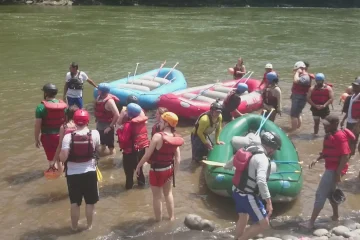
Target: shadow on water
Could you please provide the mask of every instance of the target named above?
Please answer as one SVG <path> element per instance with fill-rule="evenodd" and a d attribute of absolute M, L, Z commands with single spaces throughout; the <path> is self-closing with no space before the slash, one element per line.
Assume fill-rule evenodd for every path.
<path fill-rule="evenodd" d="M 103 186 L 99 189 L 99 193 L 101 197 L 101 198 L 112 197 L 116 197 L 121 194 L 125 192 L 126 192 L 126 190 L 124 184 L 116 183 L 109 185 L 105 185 Z"/>
<path fill-rule="evenodd" d="M 9 176 L 8 176 L 3 179 L 11 185 L 17 185 L 24 184 L 29 182 L 34 181 L 43 177 L 44 177 L 44 174 L 42 170 L 35 170 L 33 171 L 25 172 Z"/>
<path fill-rule="evenodd" d="M 50 192 L 52 193 L 44 194 L 40 194 L 33 198 L 28 200 L 26 203 L 30 205 L 35 206 L 43 205 L 45 204 L 58 202 L 64 200 L 68 198 L 68 193 L 64 193 Z"/>
<path fill-rule="evenodd" d="M 132 238 L 138 236 L 144 235 L 147 232 L 158 223 L 153 219 L 147 219 L 145 220 L 141 220 L 135 221 L 137 220 L 133 220 L 126 222 L 121 222 L 121 224 L 113 226 L 110 228 L 114 233 L 115 236 L 118 237 Z M 119 238 L 115 238 L 113 239 L 117 239 Z"/>
<path fill-rule="evenodd" d="M 60 238 L 58 237 L 63 237 L 71 235 L 74 235 L 79 233 L 84 230 L 80 230 L 77 232 L 72 231 L 70 227 L 64 227 L 62 228 L 44 228 L 27 232 L 20 236 L 20 240 L 38 239 L 45 240 L 55 240 Z"/>

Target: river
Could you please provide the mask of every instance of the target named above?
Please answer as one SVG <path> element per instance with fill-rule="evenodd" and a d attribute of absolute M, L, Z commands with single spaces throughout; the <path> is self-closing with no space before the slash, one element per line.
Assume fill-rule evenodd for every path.
<path fill-rule="evenodd" d="M 56 83 L 61 90 L 70 61 L 77 61 L 82 70 L 98 83 L 121 78 L 134 71 L 136 63 L 140 63 L 138 73 L 159 67 L 166 58 L 168 68 L 179 62 L 178 69 L 182 71 L 191 86 L 229 79 L 225 69 L 234 65 L 239 55 L 244 58 L 247 69 L 253 71 L 256 78 L 262 77 L 265 63 L 271 62 L 280 75 L 284 101 L 284 113 L 276 122 L 282 127 L 289 126 L 289 93 L 293 63 L 299 60 L 309 60 L 311 72 L 324 72 L 330 82 L 334 84 L 336 94 L 335 111 L 340 113 L 339 98 L 345 87 L 352 82 L 359 73 L 360 31 L 359 10 L 351 9 L 199 8 L 111 7 L 55 7 L 33 6 L 1 6 L 0 11 L 0 81 L 1 123 L 0 147 L 2 158 L 0 162 L 0 227 L 1 239 L 123 239 L 127 237 L 137 239 L 194 239 L 227 238 L 225 236 L 196 232 L 185 232 L 182 222 L 187 213 L 195 213 L 216 222 L 220 232 L 232 233 L 236 216 L 232 200 L 214 196 L 207 190 L 200 167 L 191 163 L 191 151 L 189 136 L 192 124 L 184 122 L 180 124 L 179 130 L 185 137 L 187 143 L 182 149 L 182 160 L 177 186 L 174 191 L 176 219 L 175 223 L 163 222 L 157 225 L 150 222 L 153 217 L 150 188 L 124 191 L 125 180 L 119 152 L 113 159 L 102 158 L 99 165 L 105 179 L 100 185 L 100 201 L 97 205 L 93 229 L 75 234 L 70 232 L 69 203 L 65 178 L 46 182 L 42 172 L 47 165 L 43 151 L 35 148 L 33 137 L 34 109 L 42 99 L 41 87 L 48 82 Z M 275 206 L 275 217 L 281 221 L 286 219 L 307 218 L 311 213 L 315 191 L 324 167 L 320 163 L 312 170 L 304 169 L 304 186 L 298 201 L 286 206 Z M 312 138 L 312 119 L 308 105 L 304 113 L 304 126 L 292 138 L 304 163 L 308 165 L 321 149 L 322 138 Z M 341 208 L 341 216 L 349 216 L 360 208 L 357 195 L 360 191 L 360 184 L 356 178 L 360 166 L 357 154 L 352 160 L 350 170 L 342 186 L 348 198 Z M 92 109 L 92 88 L 86 85 L 84 98 L 87 109 Z M 321 216 L 330 215 L 331 209 L 327 204 Z M 85 222 L 83 211 L 80 222 L 83 226 Z M 91 127 L 95 125 L 92 118 Z"/>

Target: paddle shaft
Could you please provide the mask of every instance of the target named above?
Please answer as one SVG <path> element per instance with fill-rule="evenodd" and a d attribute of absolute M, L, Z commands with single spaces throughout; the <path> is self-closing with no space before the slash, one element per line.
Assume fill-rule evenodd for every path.
<path fill-rule="evenodd" d="M 250 75 L 249 75 L 244 83 L 246 84 L 247 82 L 254 72 L 251 72 Z"/>
<path fill-rule="evenodd" d="M 176 67 L 179 63 L 178 61 L 171 70 L 166 74 L 164 78 L 166 79 L 166 78 Z"/>
<path fill-rule="evenodd" d="M 139 63 L 137 63 L 136 66 L 133 77 L 134 79 L 135 77 Z"/>
<path fill-rule="evenodd" d="M 256 133 L 254 134 L 256 135 L 260 134 L 261 129 L 265 123 L 271 115 L 272 113 L 275 109 L 273 107 L 270 112 L 263 122 L 261 123 Z"/>
<path fill-rule="evenodd" d="M 158 75 L 163 67 L 166 63 L 166 59 L 164 62 L 165 63 L 162 63 L 158 71 L 154 77 L 151 81 L 153 81 Z"/>
<path fill-rule="evenodd" d="M 241 77 L 232 87 L 233 88 L 246 76 L 251 73 L 253 72 L 250 71 L 248 72 Z"/>

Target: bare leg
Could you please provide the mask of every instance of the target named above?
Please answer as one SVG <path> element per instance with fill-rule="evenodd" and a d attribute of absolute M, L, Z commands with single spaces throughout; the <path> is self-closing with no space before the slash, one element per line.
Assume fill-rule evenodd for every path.
<path fill-rule="evenodd" d="M 301 113 L 298 119 L 298 124 L 297 128 L 300 128 L 302 124 L 302 118 Z"/>
<path fill-rule="evenodd" d="M 167 210 L 169 217 L 170 221 L 172 221 L 175 219 L 174 216 L 174 201 L 172 191 L 172 181 L 168 181 L 163 187 L 163 193 L 165 198 Z"/>
<path fill-rule="evenodd" d="M 269 227 L 269 222 L 268 218 L 266 218 L 261 220 L 257 223 L 252 225 L 247 229 L 244 232 L 240 238 L 237 239 L 241 240 L 247 240 L 251 238 L 253 238 L 260 233 L 265 230 Z"/>
<path fill-rule="evenodd" d="M 72 228 L 73 230 L 77 230 L 78 226 L 78 223 L 80 215 L 80 206 L 77 205 L 77 203 L 73 203 L 72 205 L 71 203 L 71 216 Z"/>
<path fill-rule="evenodd" d="M 304 226 L 310 229 L 314 228 L 314 224 L 316 220 L 322 209 L 320 208 L 314 208 L 312 213 L 311 218 L 308 223 L 307 226 Z"/>
<path fill-rule="evenodd" d="M 89 229 L 89 231 L 92 227 L 93 218 L 95 207 L 95 205 L 93 204 L 86 204 L 85 209 L 87 221 L 87 229 Z"/>
<path fill-rule="evenodd" d="M 151 186 L 151 188 L 153 195 L 153 207 L 156 221 L 161 221 L 162 219 L 162 188 L 154 186 Z"/>
<path fill-rule="evenodd" d="M 319 131 L 320 119 L 321 118 L 315 118 L 314 116 L 314 134 L 317 135 Z"/>
<path fill-rule="evenodd" d="M 115 148 L 109 148 L 109 155 L 113 155 L 117 153 L 116 152 Z"/>
<path fill-rule="evenodd" d="M 239 213 L 239 218 L 236 226 L 235 233 L 235 239 L 237 239 L 242 236 L 246 227 L 249 217 L 249 214 Z"/>
<path fill-rule="evenodd" d="M 298 127 L 299 123 L 298 122 L 298 118 L 292 117 L 291 118 L 291 132 L 295 131 Z"/>
<path fill-rule="evenodd" d="M 333 221 L 338 221 L 339 217 L 338 206 L 338 204 L 337 204 L 331 200 L 329 198 L 330 203 L 332 207 L 333 212 L 333 216 L 331 217 Z"/>

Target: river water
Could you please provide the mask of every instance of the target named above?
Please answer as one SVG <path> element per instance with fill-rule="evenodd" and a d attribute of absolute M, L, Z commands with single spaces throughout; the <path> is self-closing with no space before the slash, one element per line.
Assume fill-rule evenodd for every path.
<path fill-rule="evenodd" d="M 99 165 L 105 179 L 100 185 L 101 201 L 97 204 L 93 230 L 74 234 L 70 232 L 69 206 L 65 177 L 54 181 L 45 181 L 42 172 L 47 165 L 43 151 L 35 148 L 33 136 L 34 109 L 42 99 L 41 86 L 49 81 L 62 88 L 69 62 L 78 61 L 81 69 L 97 82 L 119 79 L 134 71 L 136 63 L 140 63 L 138 73 L 159 67 L 166 58 L 168 68 L 179 61 L 178 69 L 183 72 L 191 86 L 229 79 L 226 69 L 234 64 L 240 55 L 244 58 L 247 69 L 255 72 L 254 77 L 261 78 L 265 63 L 271 62 L 280 74 L 284 101 L 284 115 L 276 120 L 281 127 L 289 126 L 289 101 L 292 67 L 296 61 L 304 59 L 311 62 L 311 72 L 324 72 L 335 88 L 337 101 L 344 88 L 359 74 L 360 31 L 359 10 L 343 9 L 277 9 L 255 8 L 164 8 L 122 7 L 79 7 L 1 6 L 0 11 L 0 79 L 1 125 L 0 146 L 2 158 L 0 162 L 0 227 L 1 239 L 122 239 L 126 238 L 145 239 L 194 239 L 227 238 L 221 232 L 229 233 L 233 231 L 236 218 L 232 201 L 210 194 L 205 185 L 201 168 L 191 163 L 189 133 L 193 123 L 181 122 L 179 129 L 188 143 L 182 148 L 182 163 L 174 193 L 176 201 L 176 220 L 173 224 L 166 221 L 159 224 L 152 224 L 151 192 L 149 188 L 124 191 L 124 175 L 119 152 L 113 159 L 102 158 Z M 275 216 L 280 222 L 287 219 L 307 218 L 311 212 L 315 192 L 324 165 L 319 164 L 312 170 L 304 169 L 304 187 L 298 200 L 294 204 L 275 206 Z M 292 138 L 299 152 L 301 160 L 308 164 L 321 150 L 322 138 L 312 138 L 312 119 L 308 105 L 304 113 L 304 126 Z M 352 160 L 349 174 L 343 184 L 348 199 L 341 209 L 342 217 L 349 216 L 360 208 L 357 195 L 360 191 L 360 184 L 356 178 L 360 164 L 357 155 Z M 182 223 L 187 213 L 196 213 L 217 223 L 219 234 L 187 232 Z M 84 98 L 88 109 L 92 109 L 92 90 L 89 84 L 85 89 Z M 331 215 L 330 206 L 326 205 L 322 216 Z M 335 111 L 340 113 L 340 107 L 335 100 Z M 85 219 L 82 211 L 81 224 L 85 225 Z"/>

